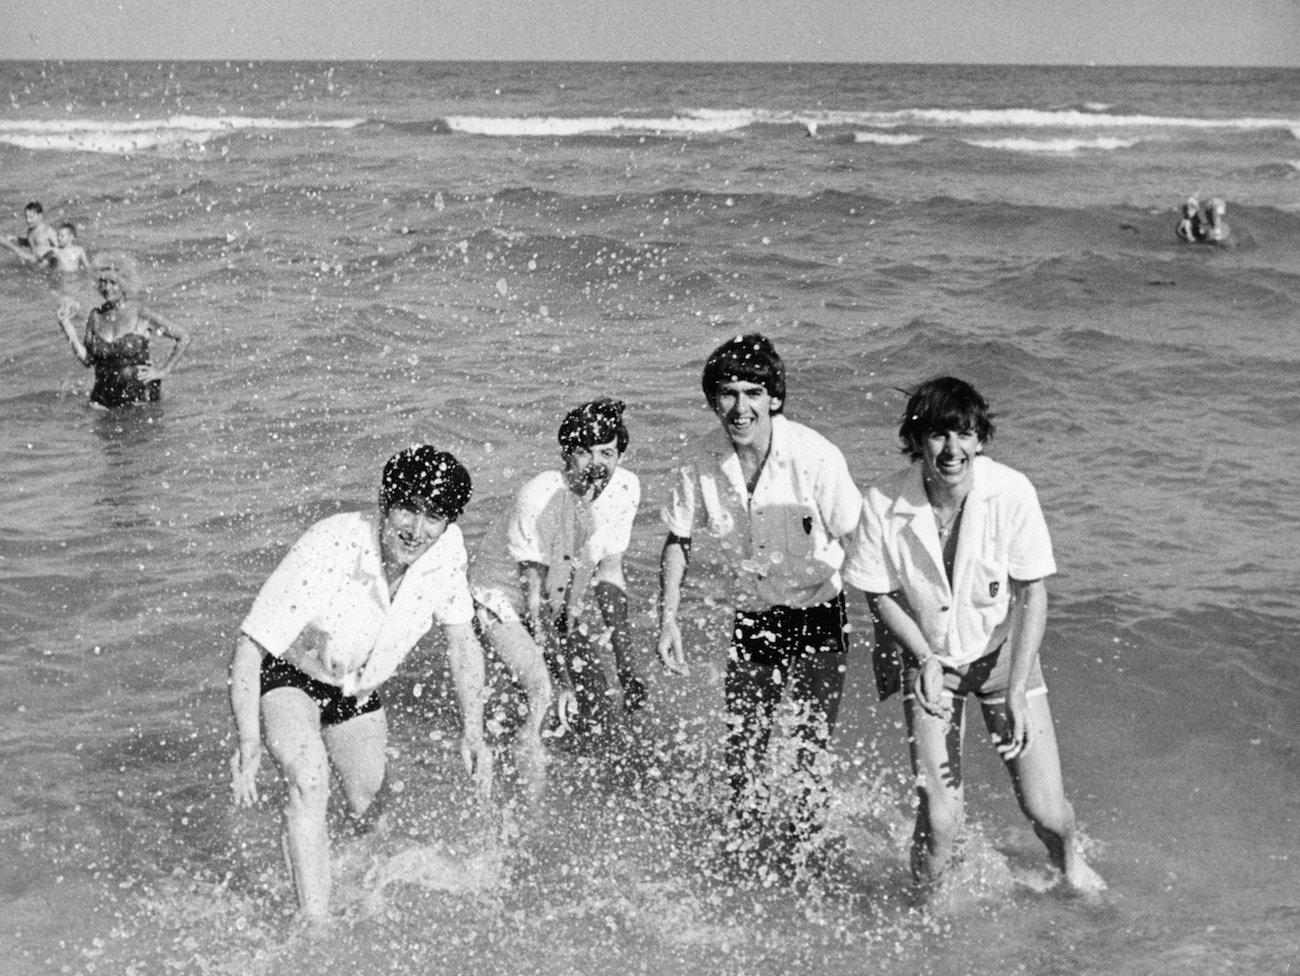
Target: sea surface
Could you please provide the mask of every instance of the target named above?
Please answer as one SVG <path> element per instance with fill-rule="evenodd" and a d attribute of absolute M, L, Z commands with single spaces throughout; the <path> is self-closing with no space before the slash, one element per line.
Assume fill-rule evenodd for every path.
<path fill-rule="evenodd" d="M 90 279 L 53 280 L 5 255 L 0 272 L 0 973 L 54 973 L 773 974 L 1217 976 L 1300 973 L 1300 555 L 1300 70 L 829 65 L 0 62 L 0 223 L 16 235 L 28 199 L 75 223 L 88 249 L 128 248 L 142 265 L 147 305 L 195 336 L 157 407 L 108 413 L 88 408 L 89 375 L 70 355 L 54 318 L 61 292 L 94 303 Z M 712 347 L 749 329 L 769 334 L 789 364 L 788 414 L 838 443 L 863 486 L 898 468 L 899 389 L 944 372 L 973 381 L 999 414 L 989 454 L 1027 473 L 1040 491 L 1059 561 L 1043 653 L 1067 780 L 1090 859 L 1110 885 L 1099 904 L 1062 896 L 978 721 L 967 732 L 968 836 L 951 882 L 931 904 L 916 904 L 906 880 L 912 800 L 898 700 L 876 703 L 860 599 L 846 704 L 828 764 L 830 817 L 823 848 L 791 870 L 727 871 L 718 756 L 727 620 L 703 544 L 683 608 L 691 677 L 664 676 L 653 653 L 660 506 L 686 439 L 711 429 L 698 374 Z M 226 666 L 239 623 L 261 582 L 296 536 L 324 514 L 372 505 L 383 460 L 412 441 L 452 450 L 472 471 L 477 492 L 462 522 L 471 549 L 525 477 L 559 462 L 555 429 L 567 409 L 600 394 L 627 401 L 631 466 L 645 488 L 628 563 L 635 628 L 654 708 L 631 727 L 606 714 L 599 734 L 554 743 L 551 787 L 533 804 L 513 776 L 508 745 L 518 699 L 497 674 L 491 711 L 500 772 L 493 801 L 478 805 L 456 758 L 457 727 L 439 639 L 430 637 L 386 689 L 393 735 L 385 832 L 349 840 L 336 821 L 336 926 L 320 939 L 297 932 L 278 840 L 282 788 L 268 761 L 260 807 L 236 812 L 229 801 Z M 1224 199 L 1234 247 L 1179 245 L 1176 209 L 1189 194 Z"/>

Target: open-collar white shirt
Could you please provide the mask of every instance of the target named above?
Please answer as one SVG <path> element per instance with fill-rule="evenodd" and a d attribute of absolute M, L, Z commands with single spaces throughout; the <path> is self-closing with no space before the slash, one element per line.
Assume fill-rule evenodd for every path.
<path fill-rule="evenodd" d="M 951 583 L 947 574 L 933 509 L 925 492 L 920 461 L 866 493 L 862 518 L 849 550 L 844 572 L 847 583 L 869 593 L 902 592 L 932 651 L 952 667 L 962 667 L 997 649 L 1008 634 L 1011 580 L 1032 581 L 1054 574 L 1056 569 L 1049 533 L 1033 486 L 1023 474 L 981 455 L 974 460 L 971 490 L 965 502 L 957 538 Z"/>
<path fill-rule="evenodd" d="M 751 497 L 737 453 L 720 425 L 698 443 L 693 460 L 678 468 L 670 497 L 661 514 L 669 533 L 691 539 L 697 521 L 702 521 L 731 575 L 736 609 L 763 610 L 776 606 L 809 607 L 829 601 L 841 593 L 844 550 L 840 540 L 856 528 L 863 500 L 840 450 L 818 432 L 778 414 L 773 416 L 771 448 Z"/>
<path fill-rule="evenodd" d="M 407 569 L 395 595 L 391 597 L 381 562 L 378 512 L 340 513 L 317 522 L 297 541 L 263 585 L 240 629 L 272 655 L 285 659 L 316 680 L 342 688 L 348 694 L 371 691 L 389 677 L 435 621 L 443 625 L 471 624 L 474 612 L 467 581 L 467 557 L 460 528 L 449 524 L 440 538 Z"/>

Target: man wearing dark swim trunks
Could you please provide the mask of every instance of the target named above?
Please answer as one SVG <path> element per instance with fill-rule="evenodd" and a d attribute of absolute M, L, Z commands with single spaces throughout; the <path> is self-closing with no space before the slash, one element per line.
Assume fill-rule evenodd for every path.
<path fill-rule="evenodd" d="M 243 623 L 230 665 L 230 696 L 239 745 L 230 762 L 235 805 L 255 803 L 262 737 L 288 782 L 285 844 L 302 916 L 317 923 L 327 918 L 330 893 L 330 850 L 326 824 L 331 769 L 338 776 L 354 819 L 367 816 L 384 780 L 387 722 L 377 690 L 436 621 L 443 628 L 463 725 L 460 754 L 467 770 L 486 791 L 492 779 L 492 757 L 483 737 L 484 660 L 473 626 L 474 609 L 467 578 L 467 557 L 460 529 L 455 523 L 472 493 L 469 475 L 454 457 L 426 445 L 406 449 L 391 457 L 383 472 L 378 511 L 340 513 L 316 523 L 299 539 L 265 583 Z"/>
<path fill-rule="evenodd" d="M 762 797 L 756 792 L 777 706 L 788 688 L 800 713 L 794 733 L 803 746 L 801 760 L 808 770 L 817 751 L 827 745 L 835 723 L 844 682 L 847 645 L 840 569 L 845 553 L 840 541 L 856 528 L 862 500 L 841 452 L 820 434 L 785 417 L 785 366 L 771 343 L 759 334 L 738 336 L 714 350 L 703 369 L 702 390 L 720 425 L 681 467 L 662 515 L 668 532 L 661 558 L 661 613 L 658 651 L 665 667 L 672 673 L 687 673 L 677 615 L 696 523 L 702 521 L 717 544 L 726 573 L 731 577 L 735 609 L 724 691 L 729 727 L 725 754 L 734 810 L 743 825 L 751 822 Z M 795 811 L 796 829 L 806 827 L 804 811 Z"/>

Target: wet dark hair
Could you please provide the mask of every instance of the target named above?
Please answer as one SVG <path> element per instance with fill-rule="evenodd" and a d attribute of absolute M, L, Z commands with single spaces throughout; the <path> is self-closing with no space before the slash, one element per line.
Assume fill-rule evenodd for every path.
<path fill-rule="evenodd" d="M 757 332 L 734 337 L 716 348 L 705 363 L 702 378 L 702 388 L 710 408 L 716 409 L 719 388 L 724 383 L 740 381 L 762 385 L 770 396 L 781 401 L 773 413 L 782 413 L 786 394 L 785 366 L 770 340 Z"/>
<path fill-rule="evenodd" d="M 68 229 L 72 233 L 74 237 L 77 236 L 78 232 L 76 225 L 70 221 L 66 221 L 58 225 L 58 229 Z"/>
<path fill-rule="evenodd" d="M 454 456 L 427 445 L 416 445 L 401 450 L 390 458 L 384 467 L 379 496 L 379 507 L 385 514 L 393 508 L 399 507 L 450 523 L 458 519 L 471 498 L 472 484 L 469 473 Z"/>
<path fill-rule="evenodd" d="M 28 211 L 32 211 L 42 215 L 44 211 L 42 204 L 36 201 L 33 201 L 26 204 L 24 208 L 24 212 Z"/>
<path fill-rule="evenodd" d="M 583 404 L 568 413 L 561 424 L 558 433 L 558 441 L 563 451 L 567 453 L 577 448 L 589 448 L 615 441 L 620 454 L 625 452 L 629 442 L 629 435 L 623 420 L 624 402 L 608 398 L 600 398 Z"/>
<path fill-rule="evenodd" d="M 899 431 L 903 452 L 914 460 L 922 457 L 921 442 L 930 432 L 974 431 L 984 444 L 992 438 L 995 430 L 994 416 L 984 398 L 967 382 L 953 377 L 945 376 L 925 381 L 912 389 L 903 391 L 908 397 Z"/>

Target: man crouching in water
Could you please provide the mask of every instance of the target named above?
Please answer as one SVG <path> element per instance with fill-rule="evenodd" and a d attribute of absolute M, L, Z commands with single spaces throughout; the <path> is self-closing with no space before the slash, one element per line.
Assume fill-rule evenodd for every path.
<path fill-rule="evenodd" d="M 494 767 L 483 729 L 484 660 L 473 626 L 473 605 L 466 574 L 467 556 L 460 530 L 455 524 L 472 494 L 470 475 L 453 456 L 426 445 L 398 451 L 384 466 L 377 511 L 340 513 L 316 523 L 297 541 L 263 585 L 241 627 L 230 665 L 230 696 L 239 745 L 230 762 L 235 805 L 251 805 L 258 800 L 256 781 L 263 738 L 288 782 L 284 841 L 302 919 L 317 925 L 329 918 L 330 848 L 326 818 L 331 768 L 338 775 L 351 815 L 363 826 L 385 778 L 387 721 L 378 690 L 436 620 L 443 629 L 462 720 L 461 759 L 482 794 L 490 790 Z"/>
<path fill-rule="evenodd" d="M 490 531 L 470 570 L 479 623 L 490 644 L 508 660 L 527 655 L 529 647 L 541 647 L 558 688 L 559 730 L 596 721 L 605 700 L 604 668 L 595 650 L 608 644 L 613 656 L 625 713 L 635 712 L 645 703 L 646 689 L 633 660 L 629 628 L 627 588 L 623 564 L 640 498 L 640 480 L 620 464 L 629 442 L 622 402 L 601 398 L 583 404 L 568 413 L 557 431 L 563 469 L 541 472 L 524 484 Z"/>

